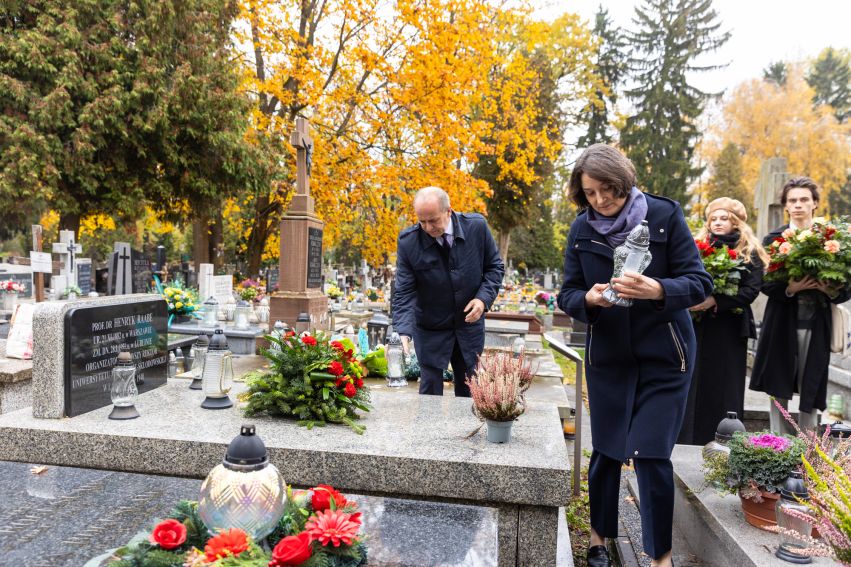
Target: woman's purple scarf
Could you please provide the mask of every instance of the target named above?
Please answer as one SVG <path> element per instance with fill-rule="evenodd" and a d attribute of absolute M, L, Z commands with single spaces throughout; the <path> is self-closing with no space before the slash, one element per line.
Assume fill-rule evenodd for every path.
<path fill-rule="evenodd" d="M 608 217 L 598 213 L 589 205 L 587 216 L 587 221 L 592 228 L 607 240 L 609 246 L 616 247 L 624 243 L 630 231 L 638 225 L 645 219 L 648 208 L 647 201 L 643 193 L 637 187 L 633 187 L 623 207 L 616 216 Z"/>

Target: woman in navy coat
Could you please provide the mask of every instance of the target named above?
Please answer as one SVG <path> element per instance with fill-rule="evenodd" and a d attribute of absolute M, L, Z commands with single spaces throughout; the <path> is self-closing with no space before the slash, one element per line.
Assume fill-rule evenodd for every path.
<path fill-rule="evenodd" d="M 558 305 L 571 316 L 587 324 L 585 359 L 590 411 L 593 449 L 589 469 L 589 493 L 592 533 L 587 563 L 592 567 L 611 565 L 604 539 L 617 537 L 620 476 L 622 462 L 633 459 L 639 486 L 644 549 L 655 566 L 670 565 L 674 493 L 671 454 L 683 417 L 694 362 L 695 337 L 688 308 L 703 301 L 712 291 L 712 278 L 706 273 L 679 205 L 671 200 L 642 193 L 635 186 L 635 171 L 631 162 L 616 149 L 601 143 L 589 147 L 578 159 L 570 179 L 569 196 L 583 210 L 571 227 L 566 248 L 563 285 L 558 297 Z M 642 275 L 627 271 L 622 277 L 613 279 L 613 249 L 624 242 L 630 230 L 645 220 L 649 221 L 651 262 Z M 619 296 L 635 300 L 629 309 L 611 305 L 602 295 L 610 281 Z"/>

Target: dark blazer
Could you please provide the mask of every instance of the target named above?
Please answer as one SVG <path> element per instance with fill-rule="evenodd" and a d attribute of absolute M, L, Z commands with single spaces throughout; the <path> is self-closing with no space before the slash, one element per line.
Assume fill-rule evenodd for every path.
<path fill-rule="evenodd" d="M 781 399 L 791 399 L 794 393 L 800 394 L 799 409 L 810 414 L 815 409 L 824 410 L 826 406 L 826 388 L 828 380 L 830 356 L 831 318 L 830 303 L 843 303 L 849 299 L 849 289 L 844 289 L 834 298 L 830 299 L 820 292 L 812 290 L 805 292 L 815 294 L 822 299 L 821 306 L 816 311 L 802 384 L 802 391 L 798 392 L 795 378 L 797 349 L 797 318 L 798 296 L 788 298 L 785 293 L 787 282 L 764 282 L 761 289 L 764 294 L 768 296 L 750 383 L 750 389 L 764 392 Z M 769 233 L 763 241 L 767 248 L 789 225 L 784 225 Z"/>
<path fill-rule="evenodd" d="M 585 360 L 594 448 L 608 457 L 621 460 L 634 457 L 669 458 L 681 424 L 695 357 L 695 337 L 688 308 L 704 300 L 712 292 L 712 280 L 704 268 L 678 202 L 646 194 L 652 259 L 644 274 L 658 280 L 666 292 L 662 301 L 638 300 L 629 308 L 618 307 L 585 309 L 585 293 L 595 284 L 608 282 L 613 274 L 612 247 L 587 223 L 586 213 L 581 213 L 571 227 L 565 252 L 564 282 L 558 297 L 558 305 L 571 316 L 587 323 Z"/>
<path fill-rule="evenodd" d="M 480 214 L 452 212 L 451 217 L 454 233 L 453 245 L 448 256 L 434 238 L 430 237 L 418 224 L 401 231 L 397 244 L 397 267 L 393 300 L 393 323 L 395 332 L 413 337 L 418 360 L 423 365 L 442 368 L 447 368 L 456 338 L 462 351 L 467 368 L 473 369 L 484 347 L 485 332 L 484 315 L 475 323 L 466 324 L 463 309 L 474 298 L 480 299 L 488 310 L 496 297 L 504 274 L 504 265 L 484 217 Z"/>

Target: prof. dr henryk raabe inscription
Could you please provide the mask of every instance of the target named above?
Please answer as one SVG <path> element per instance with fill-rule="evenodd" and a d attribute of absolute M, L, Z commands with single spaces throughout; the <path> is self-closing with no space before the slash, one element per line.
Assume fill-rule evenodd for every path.
<path fill-rule="evenodd" d="M 166 383 L 167 375 L 167 308 L 163 299 L 135 303 L 71 309 L 65 316 L 65 414 L 72 417 L 110 404 L 111 371 L 116 362 L 119 352 L 125 350 L 131 353 L 136 367 L 138 392 L 143 393 Z"/>

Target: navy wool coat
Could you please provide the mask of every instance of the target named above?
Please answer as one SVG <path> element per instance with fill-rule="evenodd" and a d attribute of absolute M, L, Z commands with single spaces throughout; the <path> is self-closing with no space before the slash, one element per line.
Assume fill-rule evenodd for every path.
<path fill-rule="evenodd" d="M 794 394 L 799 394 L 799 409 L 808 413 L 826 408 L 826 387 L 828 382 L 830 358 L 830 341 L 832 330 L 830 303 L 843 303 L 849 299 L 849 291 L 846 287 L 835 297 L 831 299 L 817 290 L 804 291 L 819 298 L 820 304 L 816 310 L 810 343 L 805 365 L 801 391 L 798 391 L 796 378 L 798 345 L 797 330 L 798 296 L 788 297 L 784 293 L 788 284 L 784 282 L 764 281 L 761 290 L 768 298 L 761 327 L 760 336 L 751 376 L 750 389 L 764 392 L 779 399 L 790 400 Z M 783 225 L 767 235 L 762 243 L 767 247 L 789 226 Z"/>
<path fill-rule="evenodd" d="M 566 247 L 563 283 L 557 303 L 569 315 L 587 324 L 585 363 L 594 449 L 613 459 L 646 458 L 669 459 L 681 426 L 695 359 L 696 341 L 688 308 L 703 301 L 712 291 L 712 279 L 705 270 L 679 205 L 675 201 L 646 194 L 652 259 L 644 274 L 659 281 L 664 289 L 664 300 L 636 300 L 631 307 L 585 308 L 585 294 L 594 284 L 610 282 L 613 272 L 613 251 L 604 238 L 588 224 L 586 214 L 581 212 L 571 227 Z"/>
<path fill-rule="evenodd" d="M 475 369 L 478 356 L 484 348 L 485 332 L 485 315 L 474 323 L 466 323 L 463 309 L 471 299 L 479 298 L 488 310 L 496 298 L 504 273 L 504 265 L 484 217 L 479 214 L 451 212 L 454 234 L 453 245 L 448 256 L 442 250 L 440 244 L 417 225 L 407 228 L 399 234 L 397 245 L 397 268 L 393 300 L 393 323 L 395 332 L 413 337 L 418 360 L 421 365 L 442 368 L 448 367 L 454 344 L 458 341 L 467 369 Z"/>

